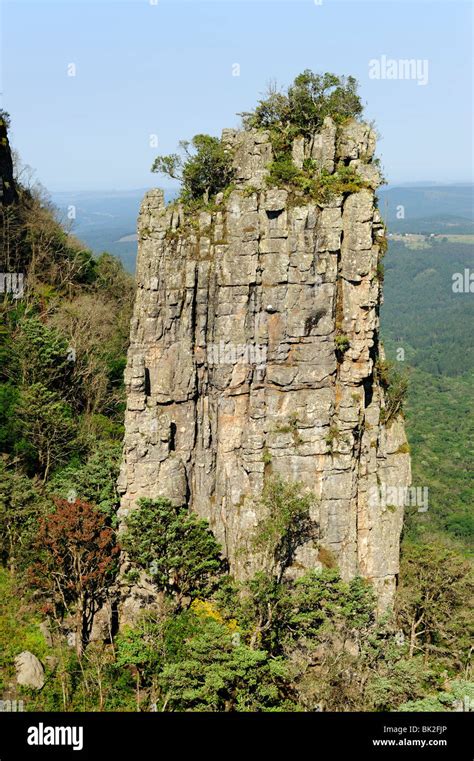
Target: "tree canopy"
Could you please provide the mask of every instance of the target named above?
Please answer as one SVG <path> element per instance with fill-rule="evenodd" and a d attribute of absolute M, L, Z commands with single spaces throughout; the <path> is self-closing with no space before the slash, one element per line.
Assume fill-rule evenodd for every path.
<path fill-rule="evenodd" d="M 242 114 L 245 129 L 251 128 L 276 130 L 293 135 L 310 135 L 321 127 L 326 116 L 331 116 L 337 123 L 353 117 L 357 117 L 362 113 L 363 107 L 357 92 L 358 84 L 354 77 L 337 76 L 331 73 L 317 74 L 308 69 L 295 78 L 294 82 L 284 91 L 279 90 L 274 83 L 269 86 L 266 93 L 253 111 Z"/>
<path fill-rule="evenodd" d="M 207 200 L 226 188 L 231 181 L 233 173 L 230 154 L 219 138 L 204 134 L 198 134 L 190 141 L 180 141 L 181 156 L 179 153 L 156 157 L 152 168 L 153 172 L 163 174 L 180 181 L 182 185 L 181 197 L 183 201 L 188 202 L 206 197 Z"/>

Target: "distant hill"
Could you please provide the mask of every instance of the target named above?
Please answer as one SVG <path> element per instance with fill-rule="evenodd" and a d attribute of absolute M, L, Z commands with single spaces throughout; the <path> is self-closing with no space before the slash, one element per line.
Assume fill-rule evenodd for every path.
<path fill-rule="evenodd" d="M 59 208 L 64 225 L 75 235 L 85 243 L 97 254 L 107 251 L 120 259 L 127 270 L 134 273 L 137 250 L 137 242 L 135 236 L 138 215 L 141 202 L 147 190 L 147 188 L 127 191 L 109 191 L 61 192 L 52 194 L 53 203 Z M 68 213 L 71 207 L 75 207 L 76 220 L 70 220 Z M 173 191 L 165 191 L 165 197 L 169 200 L 174 196 Z"/>
<path fill-rule="evenodd" d="M 395 220 L 390 220 L 388 224 L 389 231 L 395 233 L 415 233 L 427 235 L 431 233 L 445 235 L 470 235 L 474 234 L 474 222 L 466 218 L 447 214 L 421 217 L 413 219 Z"/>
<path fill-rule="evenodd" d="M 407 231 L 415 231 L 409 226 L 421 218 L 427 218 L 452 216 L 467 220 L 474 221 L 474 185 L 470 184 L 460 185 L 409 186 L 391 187 L 382 188 L 378 191 L 379 203 L 382 215 L 389 224 L 390 229 L 395 229 L 393 223 L 397 224 L 401 222 L 399 215 L 401 205 L 404 211 L 404 222 L 411 228 Z"/>

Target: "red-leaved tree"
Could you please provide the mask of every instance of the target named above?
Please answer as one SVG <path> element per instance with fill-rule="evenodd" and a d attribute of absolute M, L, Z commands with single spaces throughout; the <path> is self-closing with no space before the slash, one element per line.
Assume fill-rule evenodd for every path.
<path fill-rule="evenodd" d="M 46 599 L 59 619 L 66 614 L 76 617 L 76 648 L 79 658 L 87 643 L 94 615 L 102 601 L 104 593 L 116 569 L 119 547 L 116 543 L 113 530 L 107 526 L 105 516 L 92 505 L 78 500 L 72 503 L 62 499 L 55 499 L 56 510 L 41 518 L 35 544 L 38 558 L 30 569 L 31 582 Z"/>

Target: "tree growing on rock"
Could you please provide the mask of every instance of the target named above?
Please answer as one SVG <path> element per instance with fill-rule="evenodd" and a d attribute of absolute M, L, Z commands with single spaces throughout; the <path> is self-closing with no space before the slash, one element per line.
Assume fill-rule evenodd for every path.
<path fill-rule="evenodd" d="M 275 578 L 280 582 L 286 570 L 292 564 L 297 548 L 317 537 L 317 526 L 311 517 L 311 510 L 316 500 L 312 493 L 303 492 L 300 483 L 286 482 L 278 476 L 267 481 L 260 503 L 262 517 L 256 527 L 252 542 L 253 548 L 260 556 L 264 571 Z"/>
<path fill-rule="evenodd" d="M 183 155 L 177 153 L 164 156 L 158 156 L 153 163 L 152 172 L 163 174 L 182 183 L 181 198 L 185 203 L 200 200 L 204 197 L 207 202 L 210 198 L 226 188 L 232 180 L 233 171 L 230 153 L 220 139 L 204 134 L 197 134 L 191 142 L 181 141 L 179 145 Z"/>
<path fill-rule="evenodd" d="M 282 92 L 272 83 L 266 93 L 253 111 L 242 114 L 244 127 L 248 129 L 265 129 L 280 133 L 281 138 L 286 137 L 288 141 L 299 135 L 309 136 L 320 129 L 327 115 L 338 123 L 358 116 L 362 113 L 363 107 L 357 91 L 358 85 L 357 80 L 353 77 L 338 76 L 332 73 L 316 74 L 310 70 L 306 70 L 296 77 L 292 85 Z"/>

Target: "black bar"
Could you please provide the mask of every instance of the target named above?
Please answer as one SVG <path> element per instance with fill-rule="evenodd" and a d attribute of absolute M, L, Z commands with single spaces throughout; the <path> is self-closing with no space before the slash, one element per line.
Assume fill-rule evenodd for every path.
<path fill-rule="evenodd" d="M 22 761 L 26 758 L 88 759 L 102 761 L 157 759 L 217 758 L 226 760 L 231 755 L 244 761 L 280 759 L 288 754 L 288 760 L 299 759 L 337 761 L 345 757 L 352 759 L 364 758 L 444 758 L 456 761 L 473 760 L 469 728 L 473 726 L 470 713 L 293 713 L 241 714 L 171 713 L 0 713 L 0 761 Z M 82 748 L 75 749 L 70 745 L 30 745 L 27 740 L 67 740 L 79 747 L 81 738 L 79 730 L 82 726 Z M 65 728 L 63 733 L 56 733 L 57 726 Z"/>

